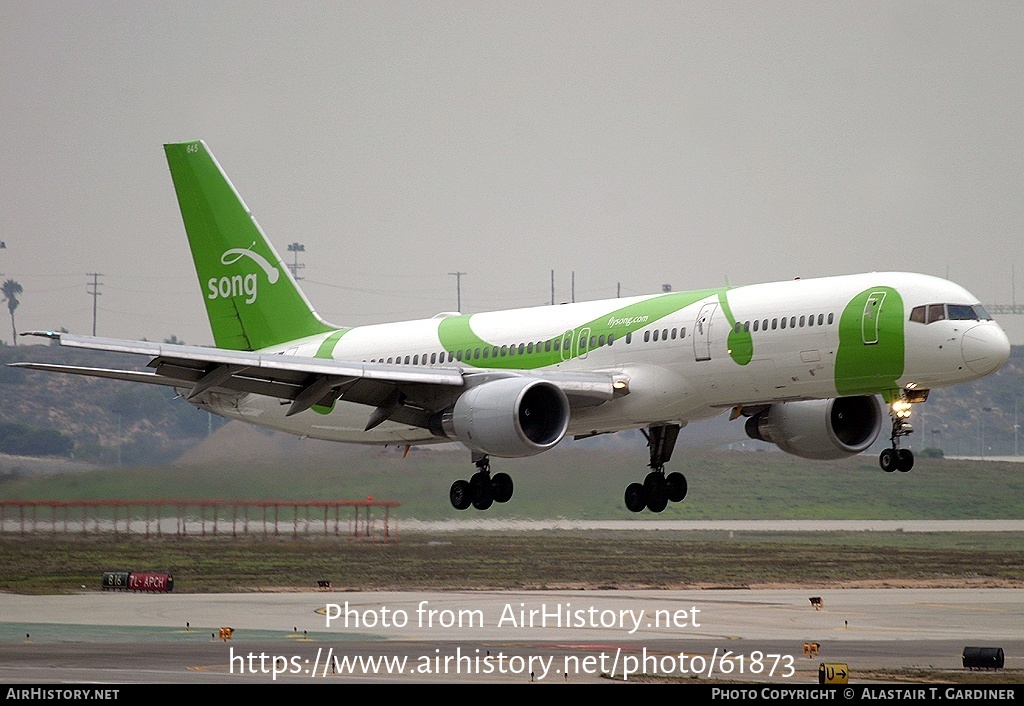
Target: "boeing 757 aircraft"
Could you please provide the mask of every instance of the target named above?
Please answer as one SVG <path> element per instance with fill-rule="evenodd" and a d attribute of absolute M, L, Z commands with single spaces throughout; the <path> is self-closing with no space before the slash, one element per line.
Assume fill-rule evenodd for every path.
<path fill-rule="evenodd" d="M 912 273 L 873 273 L 710 289 L 473 314 L 443 312 L 429 319 L 346 328 L 329 324 L 319 317 L 203 141 L 164 145 L 216 346 L 212 348 L 118 340 L 42 331 L 26 333 L 56 339 L 64 346 L 148 355 L 149 372 L 24 363 L 19 367 L 171 386 L 193 405 L 220 415 L 303 436 L 353 443 L 411 445 L 454 440 L 469 447 L 476 472 L 450 486 L 453 507 L 484 509 L 512 498 L 514 484 L 507 473 L 490 474 L 490 459 L 532 456 L 551 449 L 569 434 L 575 438 L 639 428 L 649 441 L 649 473 L 625 489 L 625 505 L 632 511 L 661 511 L 687 494 L 685 477 L 664 471 L 682 426 L 729 411 L 731 419 L 746 417 L 746 434 L 804 458 L 835 459 L 865 451 L 880 434 L 888 411 L 891 446 L 879 454 L 883 471 L 910 471 L 914 454 L 901 446 L 912 404 L 926 401 L 930 389 L 978 379 L 999 369 L 1010 356 L 1008 338 L 971 293 L 948 280 Z"/>

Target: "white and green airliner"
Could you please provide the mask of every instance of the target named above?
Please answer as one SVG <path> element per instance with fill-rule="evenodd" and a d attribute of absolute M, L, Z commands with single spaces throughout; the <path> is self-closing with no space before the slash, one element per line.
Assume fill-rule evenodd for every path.
<path fill-rule="evenodd" d="M 212 348 L 107 339 L 52 332 L 33 332 L 69 346 L 146 355 L 150 371 L 116 370 L 21 362 L 20 367 L 171 386 L 192 404 L 219 415 L 307 437 L 355 443 L 412 445 L 455 440 L 470 448 L 476 472 L 451 486 L 450 501 L 459 510 L 509 501 L 514 487 L 507 473 L 490 474 L 490 457 L 523 457 L 545 452 L 570 435 L 577 438 L 629 429 L 643 430 L 650 450 L 649 473 L 625 490 L 629 510 L 658 512 L 687 494 L 682 474 L 664 473 L 681 426 L 726 412 L 747 418 L 746 433 L 804 458 L 834 459 L 866 451 L 883 428 L 883 401 L 891 419 L 891 446 L 879 455 L 883 470 L 910 471 L 914 455 L 898 443 L 911 430 L 906 418 L 912 403 L 925 401 L 930 389 L 982 378 L 1004 365 L 1010 350 L 1006 335 L 968 290 L 943 279 L 912 273 L 872 273 L 662 294 L 474 314 L 440 313 L 429 319 L 346 328 L 328 323 L 316 313 L 204 142 L 195 141 L 164 146 L 216 346 Z"/>

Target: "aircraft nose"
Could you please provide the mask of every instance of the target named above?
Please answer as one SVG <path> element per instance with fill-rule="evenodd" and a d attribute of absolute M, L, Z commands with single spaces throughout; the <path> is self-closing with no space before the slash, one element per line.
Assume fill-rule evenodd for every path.
<path fill-rule="evenodd" d="M 993 322 L 988 322 L 976 326 L 968 330 L 963 334 L 962 343 L 962 353 L 965 364 L 974 372 L 980 375 L 986 375 L 999 369 L 1008 360 L 1010 353 L 1010 346 L 1007 336 L 999 326 Z"/>

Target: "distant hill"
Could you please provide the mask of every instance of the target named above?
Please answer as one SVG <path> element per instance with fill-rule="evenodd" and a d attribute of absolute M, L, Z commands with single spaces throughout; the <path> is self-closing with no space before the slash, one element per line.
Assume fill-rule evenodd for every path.
<path fill-rule="evenodd" d="M 167 463 L 185 455 L 184 463 L 213 458 L 229 446 L 231 456 L 239 460 L 263 458 L 275 448 L 285 456 L 301 446 L 296 437 L 243 428 L 218 436 L 216 442 L 197 449 L 209 434 L 227 423 L 176 398 L 172 388 L 7 368 L 6 363 L 27 360 L 59 364 L 134 369 L 144 369 L 146 357 L 64 348 L 51 345 L 13 346 L 0 346 L 0 423 L 15 423 L 29 429 L 58 431 L 73 442 L 72 458 L 98 464 L 115 465 L 145 465 Z M 951 455 L 988 455 L 1014 454 L 1015 403 L 1020 418 L 1024 419 L 1024 347 L 1015 346 L 1008 364 L 999 372 L 975 383 L 932 391 L 928 403 L 916 406 L 913 422 L 917 432 L 908 439 L 914 450 L 936 447 Z M 746 438 L 741 421 L 728 422 L 724 416 L 684 428 L 679 442 L 681 446 L 768 448 L 763 442 L 754 442 Z M 629 449 L 643 447 L 644 441 L 634 431 L 561 446 L 591 446 Z M 301 445 L 334 446 L 326 442 L 306 441 Z M 879 445 L 887 441 L 888 429 L 884 429 Z"/>
<path fill-rule="evenodd" d="M 69 365 L 134 369 L 143 369 L 147 360 L 143 357 L 73 349 L 47 345 L 0 347 L 0 422 L 18 423 L 30 428 L 59 431 L 73 441 L 72 456 L 80 460 L 104 464 L 122 463 L 128 465 L 169 462 L 204 439 L 208 431 L 220 427 L 224 421 L 175 398 L 173 388 L 128 383 L 110 380 L 23 370 L 6 367 L 9 362 L 30 361 Z"/>

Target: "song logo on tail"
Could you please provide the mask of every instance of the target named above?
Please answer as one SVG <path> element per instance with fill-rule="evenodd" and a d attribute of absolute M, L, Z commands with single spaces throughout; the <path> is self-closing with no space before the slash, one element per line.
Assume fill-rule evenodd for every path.
<path fill-rule="evenodd" d="M 258 282 L 256 274 L 251 273 L 244 275 L 236 275 L 210 278 L 207 283 L 208 291 L 207 299 L 228 298 L 244 296 L 246 304 L 251 304 L 255 302 L 258 296 Z M 279 270 L 268 262 L 265 258 L 251 249 L 255 245 L 255 241 L 247 248 L 232 248 L 223 253 L 220 260 L 223 265 L 230 265 L 236 263 L 243 257 L 248 257 L 262 268 L 265 273 L 270 284 L 274 284 L 278 281 L 280 274 Z"/>

